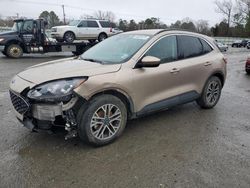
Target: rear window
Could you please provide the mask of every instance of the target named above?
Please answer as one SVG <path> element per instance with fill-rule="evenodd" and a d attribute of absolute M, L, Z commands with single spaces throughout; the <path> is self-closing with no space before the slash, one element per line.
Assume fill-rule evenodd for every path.
<path fill-rule="evenodd" d="M 99 21 L 100 25 L 104 28 L 110 28 L 111 26 L 110 22 L 104 21 Z"/>
<path fill-rule="evenodd" d="M 98 28 L 99 27 L 96 21 L 87 21 L 88 28 L 89 27 Z"/>
<path fill-rule="evenodd" d="M 206 54 L 212 51 L 213 49 L 212 48 L 205 40 L 201 39 L 199 40 L 201 41 L 203 48 L 203 54 Z"/>
<path fill-rule="evenodd" d="M 200 38 L 189 36 L 179 36 L 177 37 L 178 41 L 179 53 L 178 55 L 179 59 L 183 59 L 187 58 L 196 57 L 203 54 L 203 48 L 202 44 L 199 39 Z"/>

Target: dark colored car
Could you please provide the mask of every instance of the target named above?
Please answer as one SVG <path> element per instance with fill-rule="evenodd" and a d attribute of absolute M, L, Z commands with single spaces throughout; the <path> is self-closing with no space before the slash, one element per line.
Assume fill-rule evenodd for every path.
<path fill-rule="evenodd" d="M 232 47 L 238 47 L 236 48 L 242 47 L 246 47 L 248 43 L 248 40 L 239 40 L 235 41 L 232 45 Z"/>
<path fill-rule="evenodd" d="M 249 48 L 250 50 L 250 41 L 248 41 L 246 46 L 248 50 Z"/>
<path fill-rule="evenodd" d="M 247 74 L 250 74 L 250 58 L 248 58 L 246 62 L 246 64 L 245 69 Z"/>

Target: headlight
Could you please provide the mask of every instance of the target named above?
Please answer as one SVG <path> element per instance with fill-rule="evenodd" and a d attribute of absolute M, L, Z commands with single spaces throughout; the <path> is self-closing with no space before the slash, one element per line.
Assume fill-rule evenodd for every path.
<path fill-rule="evenodd" d="M 0 38 L 0 42 L 4 41 L 4 39 L 2 38 Z"/>
<path fill-rule="evenodd" d="M 65 102 L 70 100 L 72 96 L 73 92 L 73 90 L 79 86 L 87 80 L 87 78 L 72 78 L 74 79 L 69 79 L 54 81 L 39 85 L 30 90 L 27 95 L 29 97 L 27 98 L 33 99 L 39 101 L 44 101 L 53 102 L 58 101 Z"/>

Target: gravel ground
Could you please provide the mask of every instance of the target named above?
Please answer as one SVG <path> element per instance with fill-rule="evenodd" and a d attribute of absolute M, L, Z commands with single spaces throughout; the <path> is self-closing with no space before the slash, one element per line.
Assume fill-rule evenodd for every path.
<path fill-rule="evenodd" d="M 17 60 L 7 58 L 0 56 L 0 176 L 0 187 L 16 187 L 20 188 L 35 187 L 116 187 L 188 187 L 192 188 L 199 187 L 216 187 L 220 188 L 237 187 L 250 188 L 250 76 L 245 75 L 244 64 L 249 52 L 243 49 L 231 49 L 225 55 L 228 59 L 228 77 L 219 103 L 213 110 L 202 110 L 194 103 L 184 105 L 140 119 L 130 121 L 122 137 L 113 144 L 100 148 L 94 148 L 86 145 L 77 139 L 72 139 L 64 142 L 64 134 L 50 135 L 46 133 L 32 133 L 18 123 L 11 111 L 11 107 L 8 95 L 8 85 L 12 76 L 29 66 L 55 59 L 69 57 L 69 54 L 29 55 Z"/>

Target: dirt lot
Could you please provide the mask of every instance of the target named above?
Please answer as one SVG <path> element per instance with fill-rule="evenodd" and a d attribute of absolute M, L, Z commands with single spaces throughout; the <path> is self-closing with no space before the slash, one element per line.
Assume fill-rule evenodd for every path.
<path fill-rule="evenodd" d="M 192 188 L 199 187 L 245 187 L 250 188 L 250 77 L 244 73 L 244 61 L 250 51 L 237 49 L 231 49 L 226 55 L 228 59 L 228 76 L 221 99 L 216 108 L 207 111 L 200 109 L 194 102 L 140 119 L 130 121 L 122 137 L 113 144 L 102 148 L 93 148 L 82 143 L 77 138 L 65 142 L 63 134 L 50 135 L 46 133 L 32 133 L 17 122 L 11 110 L 8 92 L 8 85 L 12 76 L 29 66 L 55 59 L 68 57 L 68 54 L 54 56 L 50 55 L 39 55 L 27 56 L 18 60 L 8 59 L 0 55 L 0 180 L 0 187 L 26 187 L 108 187 L 188 187 Z"/>

